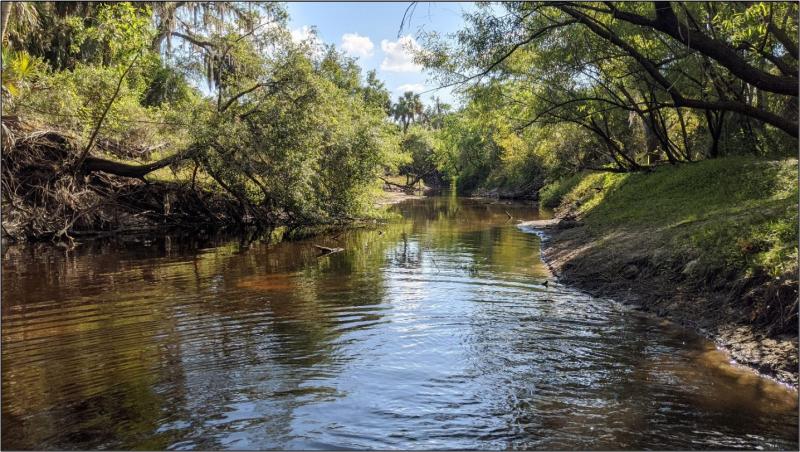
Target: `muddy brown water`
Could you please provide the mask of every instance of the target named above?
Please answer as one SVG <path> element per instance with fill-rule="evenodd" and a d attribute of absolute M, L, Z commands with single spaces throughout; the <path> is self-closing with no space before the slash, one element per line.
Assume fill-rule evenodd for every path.
<path fill-rule="evenodd" d="M 594 298 L 554 281 L 541 261 L 539 237 L 518 229 L 516 222 L 541 217 L 530 204 L 493 204 L 449 196 L 407 201 L 391 208 L 403 215 L 384 226 L 296 242 L 243 246 L 235 240 L 161 238 L 150 241 L 91 242 L 69 252 L 45 247 L 9 247 L 4 250 L 2 298 L 2 447 L 6 449 L 310 449 L 359 448 L 448 449 L 644 449 L 798 449 L 797 392 L 729 363 L 726 356 L 700 337 L 605 299 Z M 314 243 L 346 250 L 319 258 Z"/>

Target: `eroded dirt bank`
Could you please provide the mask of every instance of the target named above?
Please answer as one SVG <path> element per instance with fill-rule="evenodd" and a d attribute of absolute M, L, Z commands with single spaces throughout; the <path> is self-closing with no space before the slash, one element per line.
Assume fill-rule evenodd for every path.
<path fill-rule="evenodd" d="M 83 239 L 116 235 L 156 235 L 189 232 L 200 234 L 216 231 L 220 233 L 237 232 L 247 236 L 249 230 L 268 231 L 284 226 L 293 230 L 308 227 L 341 227 L 375 220 L 371 218 L 300 218 L 281 208 L 274 208 L 266 203 L 256 204 L 227 192 L 210 183 L 207 177 L 198 177 L 199 160 L 175 161 L 160 159 L 160 163 L 129 165 L 119 161 L 151 160 L 150 152 L 133 145 L 100 140 L 95 146 L 106 159 L 88 155 L 82 161 L 81 148 L 73 132 L 4 116 L 2 122 L 2 208 L 0 236 L 4 242 L 52 242 L 73 245 L 76 238 Z M 403 193 L 386 192 L 375 203 L 375 208 L 384 207 L 415 196 Z M 156 175 L 146 172 L 154 168 L 172 170 L 170 175 Z"/>
<path fill-rule="evenodd" d="M 633 305 L 644 311 L 653 313 L 699 332 L 727 351 L 735 361 L 797 388 L 798 380 L 798 336 L 790 332 L 775 332 L 774 324 L 763 322 L 758 318 L 760 305 L 765 300 L 790 300 L 797 297 L 796 283 L 790 276 L 769 280 L 729 281 L 723 277 L 705 276 L 705 283 L 699 285 L 691 273 L 703 272 L 692 264 L 676 260 L 670 249 L 662 248 L 655 238 L 659 231 L 620 232 L 599 236 L 578 222 L 557 220 L 522 223 L 520 227 L 543 237 L 543 258 L 555 275 L 565 282 L 598 296 L 607 297 Z"/>

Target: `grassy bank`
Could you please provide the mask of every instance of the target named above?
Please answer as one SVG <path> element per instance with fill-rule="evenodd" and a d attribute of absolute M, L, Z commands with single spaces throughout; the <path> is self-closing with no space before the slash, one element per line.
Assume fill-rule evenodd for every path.
<path fill-rule="evenodd" d="M 675 166 L 664 166 L 650 173 L 621 174 L 587 173 L 546 186 L 539 194 L 542 205 L 558 205 L 557 215 L 576 216 L 582 226 L 556 232 L 545 254 L 557 272 L 566 279 L 594 292 L 634 301 L 645 309 L 665 315 L 701 330 L 729 348 L 736 359 L 779 377 L 783 380 L 797 382 L 797 331 L 798 183 L 797 160 L 762 160 L 751 158 L 725 158 Z"/>

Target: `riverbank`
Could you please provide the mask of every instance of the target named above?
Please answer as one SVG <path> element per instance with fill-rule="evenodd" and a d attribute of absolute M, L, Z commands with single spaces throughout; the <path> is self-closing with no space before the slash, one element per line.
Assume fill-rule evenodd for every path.
<path fill-rule="evenodd" d="M 664 317 L 700 332 L 728 351 L 734 360 L 796 387 L 798 382 L 797 281 L 797 160 L 768 161 L 745 158 L 715 160 L 659 169 L 650 174 L 586 174 L 568 181 L 569 187 L 545 187 L 552 192 L 560 192 L 556 221 L 528 223 L 521 227 L 547 231 L 543 247 L 544 258 L 555 274 L 564 281 L 598 296 L 610 297 Z"/>
<path fill-rule="evenodd" d="M 240 233 L 251 230 L 268 231 L 281 227 L 296 228 L 341 227 L 359 222 L 377 220 L 383 215 L 379 209 L 415 196 L 400 193 L 375 190 L 376 201 L 359 217 L 344 215 L 298 215 L 289 209 L 266 202 L 256 203 L 229 190 L 220 188 L 224 183 L 218 177 L 201 171 L 199 163 L 174 162 L 169 165 L 159 163 L 125 164 L 129 160 L 153 161 L 154 155 L 134 144 L 111 143 L 107 140 L 99 140 L 83 161 L 101 161 L 126 168 L 158 168 L 135 176 L 101 168 L 89 171 L 81 163 L 81 146 L 74 132 L 45 124 L 3 116 L 3 134 L 2 179 L 3 187 L 2 220 L 2 243 L 44 241 L 71 244 L 77 239 L 94 238 L 118 235 L 159 235 L 179 233 Z"/>

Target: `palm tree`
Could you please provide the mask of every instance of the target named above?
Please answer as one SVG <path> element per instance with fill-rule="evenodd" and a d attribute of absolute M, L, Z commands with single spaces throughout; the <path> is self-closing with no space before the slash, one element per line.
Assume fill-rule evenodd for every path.
<path fill-rule="evenodd" d="M 398 100 L 398 102 L 392 107 L 392 116 L 401 123 L 404 133 L 406 133 L 409 125 L 422 115 L 423 111 L 423 105 L 418 94 L 416 94 L 411 91 L 406 91 Z"/>
<path fill-rule="evenodd" d="M 4 1 L 0 7 L 0 33 L 3 45 L 5 44 L 8 32 L 8 28 L 12 14 L 18 27 L 25 29 L 30 29 L 35 27 L 38 21 L 39 16 L 36 4 L 35 3 L 15 1 Z"/>

